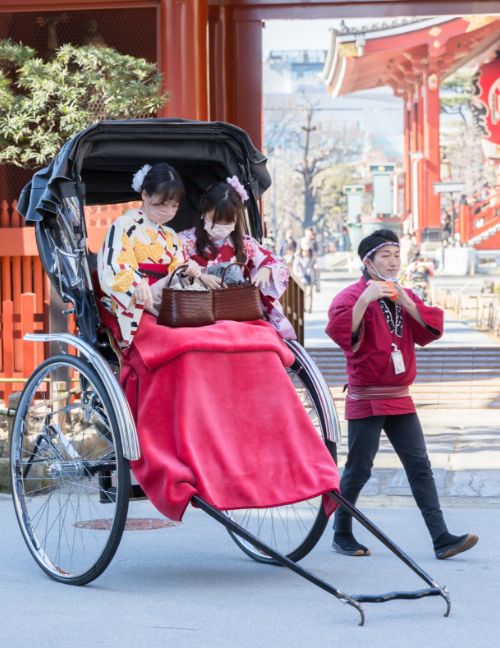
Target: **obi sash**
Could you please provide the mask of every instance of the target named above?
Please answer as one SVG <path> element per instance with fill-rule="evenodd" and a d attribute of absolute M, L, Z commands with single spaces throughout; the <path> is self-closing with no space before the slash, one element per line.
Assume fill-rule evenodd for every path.
<path fill-rule="evenodd" d="M 410 396 L 409 387 L 407 386 L 348 386 L 348 392 L 347 397 L 356 400 L 378 400 L 394 398 L 401 398 Z"/>
<path fill-rule="evenodd" d="M 151 285 L 168 274 L 168 264 L 146 263 L 139 263 L 139 270 L 146 275 L 149 285 Z"/>

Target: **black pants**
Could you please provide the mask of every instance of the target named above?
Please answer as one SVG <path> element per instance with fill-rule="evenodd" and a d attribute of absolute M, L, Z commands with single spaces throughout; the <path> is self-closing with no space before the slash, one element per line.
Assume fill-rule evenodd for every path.
<path fill-rule="evenodd" d="M 379 447 L 380 436 L 383 429 L 402 463 L 409 481 L 412 493 L 424 519 L 433 541 L 442 533 L 448 531 L 440 508 L 438 496 L 421 426 L 417 414 L 412 414 L 377 416 L 348 421 L 348 457 L 340 484 L 341 494 L 354 505 L 363 487 L 370 477 L 374 459 Z M 352 532 L 352 517 L 344 510 L 339 508 L 335 516 L 334 528 L 336 532 Z"/>

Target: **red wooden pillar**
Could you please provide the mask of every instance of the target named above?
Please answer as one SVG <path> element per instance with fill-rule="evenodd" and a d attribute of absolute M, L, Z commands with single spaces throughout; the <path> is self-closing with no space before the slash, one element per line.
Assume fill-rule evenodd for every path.
<path fill-rule="evenodd" d="M 417 195 L 418 211 L 418 236 L 420 241 L 423 231 L 428 227 L 427 214 L 425 200 L 425 194 L 424 161 L 421 159 L 418 163 L 417 171 L 418 183 Z M 423 96 L 421 82 L 418 86 L 417 115 L 417 123 L 416 127 L 417 137 L 417 146 L 416 151 L 423 155 L 424 141 L 423 110 Z"/>
<path fill-rule="evenodd" d="M 411 97 L 405 94 L 404 101 L 404 128 L 403 151 L 404 192 L 404 211 L 406 217 L 411 211 L 411 164 L 410 160 L 411 142 Z"/>
<path fill-rule="evenodd" d="M 424 78 L 423 91 L 423 145 L 424 161 L 423 165 L 424 175 L 424 184 L 423 188 L 424 196 L 424 209 L 426 216 L 426 226 L 429 228 L 440 229 L 440 204 L 439 195 L 436 195 L 433 189 L 433 182 L 440 182 L 440 112 L 439 81 L 436 74 L 432 74 Z"/>
<path fill-rule="evenodd" d="M 234 52 L 234 35 L 233 8 L 225 6 L 212 6 L 209 10 L 209 118 L 213 121 L 223 121 L 230 122 L 234 121 L 234 78 L 233 74 Z"/>
<path fill-rule="evenodd" d="M 471 223 L 472 207 L 466 204 L 460 204 L 459 208 L 458 221 L 458 230 L 460 237 L 460 242 L 464 244 L 467 243 L 472 233 Z"/>
<path fill-rule="evenodd" d="M 163 87 L 170 92 L 170 100 L 160 112 L 160 116 L 204 120 L 208 119 L 208 89 L 207 46 L 208 0 L 159 0 L 157 38 L 158 61 L 160 72 L 164 75 Z"/>
<path fill-rule="evenodd" d="M 263 140 L 262 125 L 262 37 L 263 23 L 261 19 L 250 17 L 243 11 L 234 10 L 230 7 L 212 7 L 210 14 L 210 119 L 228 121 L 244 129 L 250 136 L 255 146 L 261 149 Z"/>
<path fill-rule="evenodd" d="M 250 136 L 255 146 L 260 150 L 263 143 L 263 83 L 262 60 L 262 42 L 263 22 L 259 20 L 235 19 L 235 60 L 233 64 L 233 73 L 235 77 L 235 123 L 246 131 Z"/>

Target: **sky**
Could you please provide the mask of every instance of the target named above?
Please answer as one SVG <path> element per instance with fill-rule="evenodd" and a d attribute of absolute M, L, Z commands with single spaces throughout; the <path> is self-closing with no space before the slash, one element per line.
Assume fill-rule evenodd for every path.
<path fill-rule="evenodd" d="M 263 54 L 266 59 L 270 50 L 311 49 L 329 49 L 331 37 L 330 30 L 339 25 L 340 19 L 330 19 L 328 20 L 280 20 L 266 21 L 263 36 Z M 355 26 L 375 22 L 367 17 L 362 19 L 345 19 L 347 26 Z"/>

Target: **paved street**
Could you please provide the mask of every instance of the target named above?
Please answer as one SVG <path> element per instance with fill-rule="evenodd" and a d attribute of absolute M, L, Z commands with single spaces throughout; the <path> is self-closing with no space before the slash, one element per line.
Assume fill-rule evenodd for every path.
<path fill-rule="evenodd" d="M 189 509 L 183 525 L 152 531 L 126 531 L 118 552 L 107 571 L 95 582 L 81 589 L 60 585 L 47 578 L 34 563 L 21 538 L 9 496 L 0 494 L 1 563 L 0 596 L 0 647 L 21 648 L 34 641 L 41 648 L 85 648 L 94 644 L 112 648 L 161 646 L 219 648 L 329 648 L 337 644 L 351 648 L 419 648 L 423 646 L 487 648 L 496 644 L 500 573 L 495 541 L 500 534 L 500 441 L 498 411 L 457 409 L 435 410 L 424 408 L 420 413 L 449 530 L 455 533 L 477 532 L 481 539 L 471 552 L 447 561 L 435 561 L 429 537 L 392 449 L 383 441 L 372 477 L 359 502 L 360 508 L 438 581 L 446 585 L 453 596 L 451 618 L 443 619 L 444 604 L 439 598 L 365 605 L 366 626 L 360 629 L 356 612 L 287 570 L 255 564 L 240 551 L 222 528 L 200 511 Z M 331 531 L 326 532 L 315 550 L 300 563 L 339 588 L 350 593 L 377 593 L 405 589 L 419 589 L 426 585 L 361 528 L 356 536 L 373 549 L 372 557 L 352 559 L 337 555 L 330 550 Z M 324 327 L 326 309 L 334 292 L 349 278 L 327 276 L 313 313 L 307 316 L 306 344 L 326 344 L 317 331 Z M 450 319 L 444 343 L 453 337 L 457 344 L 485 344 L 484 335 Z M 132 502 L 129 518 L 160 517 L 148 502 Z M 340 445 L 340 466 L 345 459 L 345 445 Z"/>
<path fill-rule="evenodd" d="M 481 540 L 471 552 L 447 561 L 435 561 L 425 528 L 414 506 L 395 506 L 386 501 L 362 509 L 434 577 L 449 588 L 452 598 L 452 616 L 443 619 L 444 602 L 437 598 L 364 605 L 367 616 L 365 628 L 358 627 L 358 614 L 353 610 L 285 569 L 255 564 L 238 549 L 224 530 L 200 511 L 189 510 L 182 526 L 152 531 L 126 531 L 117 554 L 107 571 L 94 583 L 82 588 L 60 585 L 47 578 L 30 558 L 19 533 L 9 497 L 0 494 L 0 511 L 2 546 L 2 577 L 0 581 L 0 635 L 2 648 L 22 648 L 33 642 L 41 648 L 85 648 L 96 644 L 110 648 L 168 646 L 175 648 L 266 648 L 331 648 L 332 644 L 354 648 L 420 648 L 424 646 L 485 648 L 496 645 L 500 568 L 495 552 L 500 526 L 498 511 L 476 506 L 461 506 L 444 510 L 451 529 L 456 532 L 475 531 Z M 352 559 L 335 554 L 330 550 L 331 531 L 326 532 L 316 549 L 300 563 L 349 593 L 379 593 L 402 589 L 420 589 L 424 584 L 378 542 L 361 530 L 358 537 L 373 549 L 372 557 Z M 131 503 L 130 517 L 158 516 L 147 502 Z"/>

